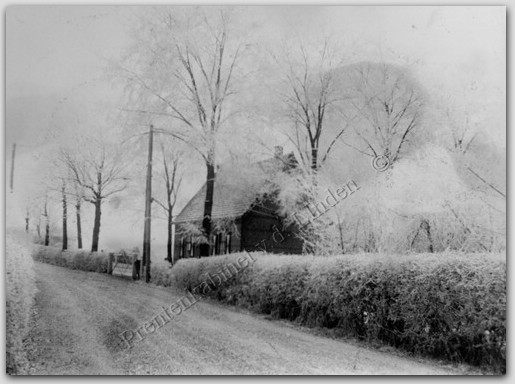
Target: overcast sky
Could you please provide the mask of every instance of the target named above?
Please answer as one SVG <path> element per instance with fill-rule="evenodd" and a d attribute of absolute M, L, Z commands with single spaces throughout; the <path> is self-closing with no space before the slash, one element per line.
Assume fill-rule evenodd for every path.
<path fill-rule="evenodd" d="M 262 25 L 263 38 L 272 41 L 285 34 L 297 33 L 304 36 L 328 33 L 342 39 L 352 40 L 360 49 L 359 54 L 365 59 L 395 61 L 399 64 L 411 63 L 423 83 L 441 82 L 452 91 L 459 91 L 463 84 L 474 80 L 485 86 L 485 99 L 504 106 L 505 88 L 505 9 L 501 7 L 341 7 L 285 7 L 254 7 L 248 14 L 248 22 Z M 6 95 L 8 100 L 22 96 L 71 95 L 86 84 L 97 82 L 105 67 L 107 58 L 114 58 L 129 44 L 128 23 L 131 14 L 138 8 L 118 6 L 10 6 L 6 12 Z M 504 126 L 497 132 L 491 132 L 497 141 L 502 142 Z"/>
<path fill-rule="evenodd" d="M 487 123 L 483 128 L 491 140 L 501 148 L 506 147 L 506 11 L 504 7 L 493 7 L 353 6 L 258 6 L 243 12 L 241 23 L 255 28 L 263 45 L 275 44 L 287 35 L 299 35 L 303 38 L 326 34 L 338 41 L 352 42 L 352 54 L 356 60 L 387 61 L 394 64 L 409 66 L 424 87 L 435 94 L 451 94 L 476 113 L 479 105 Z M 104 77 L 107 60 L 115 59 L 131 44 L 130 24 L 139 8 L 132 6 L 61 6 L 11 6 L 6 9 L 6 75 L 7 121 L 6 146 L 16 140 L 20 156 L 39 145 L 43 130 L 63 122 L 56 119 L 65 115 L 73 97 L 74 106 L 82 106 L 100 99 L 116 103 L 118 95 L 111 90 L 109 81 Z M 474 94 L 466 93 L 471 84 L 481 90 Z"/>

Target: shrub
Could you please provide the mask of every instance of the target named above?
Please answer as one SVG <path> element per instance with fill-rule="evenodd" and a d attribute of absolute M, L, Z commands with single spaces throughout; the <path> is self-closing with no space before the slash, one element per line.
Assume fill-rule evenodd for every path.
<path fill-rule="evenodd" d="M 417 354 L 446 359 L 453 362 L 463 362 L 492 369 L 498 373 L 505 373 L 506 359 L 506 264 L 503 256 L 487 254 L 421 254 L 409 256 L 366 255 L 340 256 L 326 258 L 307 256 L 282 256 L 251 253 L 255 261 L 218 284 L 210 284 L 211 290 L 206 290 L 205 295 L 232 304 L 240 305 L 255 311 L 313 326 L 336 329 L 339 334 L 391 345 Z M 234 254 L 224 256 L 180 260 L 173 268 L 167 278 L 179 287 L 190 291 L 204 282 L 208 276 L 218 276 L 245 254 Z"/>
<path fill-rule="evenodd" d="M 239 268 L 238 260 L 243 257 L 247 260 L 247 266 L 253 261 L 241 254 L 232 254 L 230 255 L 220 256 L 196 259 L 181 259 L 171 270 L 171 279 L 173 284 L 178 287 L 183 289 L 192 291 L 204 283 L 211 289 L 205 295 L 222 300 L 231 302 L 235 301 L 231 293 L 231 287 L 234 285 L 232 280 L 239 279 L 242 283 L 235 285 L 239 286 L 243 284 L 245 271 L 249 267 Z M 254 255 L 261 255 L 257 253 Z"/>
<path fill-rule="evenodd" d="M 30 329 L 29 322 L 33 303 L 36 292 L 35 276 L 33 266 L 33 262 L 30 256 L 30 251 L 31 245 L 27 235 L 10 229 L 6 231 L 5 255 L 6 257 L 6 370 L 8 374 L 12 374 L 21 375 L 28 374 L 30 365 L 26 355 L 26 351 L 23 344 L 23 340 Z"/>
<path fill-rule="evenodd" d="M 57 248 L 46 246 L 36 246 L 33 255 L 34 260 L 53 265 L 79 270 L 92 272 L 107 273 L 108 261 L 107 255 L 95 253 L 90 253 L 86 251 L 63 251 Z"/>
<path fill-rule="evenodd" d="M 171 276 L 171 268 L 167 265 L 152 265 L 151 274 L 151 282 L 159 286 L 169 287 L 173 285 L 173 282 Z"/>

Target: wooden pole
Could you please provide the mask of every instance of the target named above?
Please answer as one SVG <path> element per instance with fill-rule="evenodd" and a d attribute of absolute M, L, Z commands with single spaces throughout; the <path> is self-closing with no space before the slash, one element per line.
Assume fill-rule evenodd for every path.
<path fill-rule="evenodd" d="M 11 168 L 10 179 L 10 185 L 11 193 L 13 193 L 14 179 L 14 169 L 15 157 L 16 147 L 16 143 L 13 143 L 12 152 Z"/>
<path fill-rule="evenodd" d="M 111 275 L 112 275 L 113 271 L 114 257 L 114 253 L 109 253 L 108 256 L 108 262 L 107 273 Z"/>
<path fill-rule="evenodd" d="M 66 190 L 66 186 L 64 178 L 62 181 L 62 203 L 63 207 L 62 228 L 62 251 L 67 250 L 68 246 L 67 225 L 67 205 Z"/>
<path fill-rule="evenodd" d="M 50 223 L 49 219 L 48 208 L 48 198 L 49 197 L 45 196 L 44 212 L 45 220 L 46 218 L 45 231 L 45 241 L 44 245 L 47 246 L 49 246 L 49 235 L 50 227 L 49 223 Z"/>
<path fill-rule="evenodd" d="M 82 240 L 81 221 L 81 202 L 80 198 L 77 198 L 76 205 L 75 204 L 76 210 L 76 217 L 77 231 L 78 249 L 82 249 L 83 245 L 82 244 Z"/>
<path fill-rule="evenodd" d="M 154 129 L 153 125 L 150 125 L 149 136 L 148 159 L 147 166 L 146 185 L 145 208 L 144 234 L 143 249 L 143 263 L 142 270 L 144 267 L 145 273 L 145 280 L 148 284 L 150 282 L 151 262 L 150 258 L 151 250 L 151 214 L 152 192 L 152 169 L 153 147 L 153 137 Z"/>

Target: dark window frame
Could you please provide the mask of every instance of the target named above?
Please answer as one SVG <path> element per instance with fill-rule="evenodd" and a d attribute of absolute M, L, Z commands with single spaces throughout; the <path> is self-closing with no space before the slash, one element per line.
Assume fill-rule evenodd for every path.
<path fill-rule="evenodd" d="M 225 243 L 226 241 L 226 253 L 229 254 L 230 254 L 232 250 L 231 247 L 232 243 L 231 245 L 232 235 L 230 231 L 226 236 Z"/>

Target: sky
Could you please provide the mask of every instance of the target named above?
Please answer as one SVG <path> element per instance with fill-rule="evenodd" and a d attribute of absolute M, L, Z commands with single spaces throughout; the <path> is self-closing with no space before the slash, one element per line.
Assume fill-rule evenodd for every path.
<path fill-rule="evenodd" d="M 65 6 L 11 6 L 6 11 L 6 81 L 8 98 L 24 96 L 44 95 L 59 92 L 67 93 L 76 87 L 101 75 L 105 63 L 104 58 L 123 48 L 127 39 L 117 9 L 113 7 Z"/>
<path fill-rule="evenodd" d="M 440 82 L 454 92 L 458 92 L 463 83 L 475 80 L 485 86 L 488 100 L 502 100 L 505 94 L 505 11 L 503 7 L 376 7 L 320 7 L 306 6 L 292 7 L 275 6 L 271 7 L 254 7 L 248 13 L 249 23 L 261 23 L 263 40 L 272 41 L 285 34 L 314 35 L 328 32 L 338 39 L 352 40 L 355 48 L 351 54 L 366 59 L 395 61 L 413 66 L 423 82 Z M 92 97 L 110 97 L 109 89 L 102 76 L 109 59 L 116 58 L 130 42 L 128 23 L 133 12 L 138 8 L 118 6 L 10 6 L 6 11 L 6 100 L 24 97 L 52 96 L 59 100 L 91 84 L 104 84 L 100 88 L 92 91 Z M 500 145 L 503 140 L 502 129 L 491 134 Z"/>
<path fill-rule="evenodd" d="M 500 148 L 506 148 L 506 11 L 504 7 L 448 7 L 368 6 L 364 7 L 266 6 L 252 7 L 241 22 L 260 26 L 259 31 L 263 44 L 271 44 L 283 35 L 298 35 L 305 38 L 324 33 L 351 44 L 349 55 L 355 60 L 387 61 L 410 67 L 422 83 L 435 91 L 438 96 L 442 90 L 461 98 L 471 84 L 481 90 L 474 103 L 480 103 L 491 123 L 485 128 L 491 141 Z M 72 99 L 76 103 L 115 99 L 119 96 L 116 89 L 111 87 L 105 76 L 105 68 L 109 61 L 116 58 L 132 42 L 129 33 L 131 16 L 138 11 L 138 7 L 106 6 L 15 6 L 6 9 L 6 139 L 7 149 L 16 140 L 18 147 L 19 179 L 30 178 L 32 155 L 40 149 L 41 131 L 56 124 L 56 116 L 63 114 Z"/>

